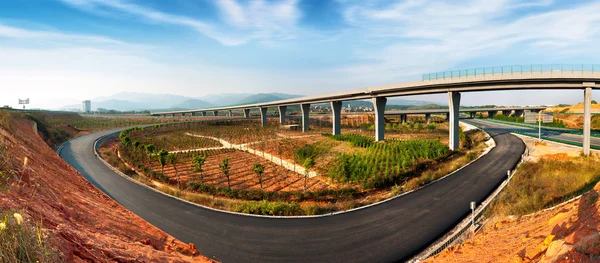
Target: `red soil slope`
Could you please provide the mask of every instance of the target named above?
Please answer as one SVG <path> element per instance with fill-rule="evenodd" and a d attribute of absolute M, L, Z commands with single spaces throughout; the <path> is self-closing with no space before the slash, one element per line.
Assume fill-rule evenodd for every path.
<path fill-rule="evenodd" d="M 67 262 L 211 262 L 206 258 L 199 255 L 193 244 L 183 244 L 130 212 L 101 192 L 88 182 L 77 172 L 56 155 L 33 130 L 31 122 L 23 120 L 12 120 L 10 127 L 11 132 L 0 128 L 0 143 L 6 150 L 19 174 L 19 180 L 12 183 L 8 191 L 0 192 L 0 209 L 24 211 L 26 220 L 42 223 L 44 231 L 58 246 Z M 29 160 L 28 165 L 23 168 L 23 161 L 26 156 Z"/>
<path fill-rule="evenodd" d="M 600 262 L 600 200 L 599 196 L 600 188 L 600 182 L 594 189 L 581 198 L 548 210 L 515 219 L 506 219 L 497 223 L 463 244 L 455 246 L 426 261 L 429 262 Z"/>

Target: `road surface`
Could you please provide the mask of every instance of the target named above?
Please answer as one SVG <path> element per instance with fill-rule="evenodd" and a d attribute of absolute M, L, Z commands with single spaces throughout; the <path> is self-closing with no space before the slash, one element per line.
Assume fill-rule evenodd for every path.
<path fill-rule="evenodd" d="M 469 204 L 472 200 L 480 203 L 506 178 L 506 171 L 514 168 L 526 148 L 520 139 L 500 129 L 491 129 L 490 133 L 496 141 L 497 146 L 477 161 L 448 177 L 417 191 L 371 207 L 332 216 L 305 218 L 269 218 L 245 216 L 215 211 L 182 202 L 145 188 L 118 175 L 96 158 L 93 152 L 93 144 L 96 139 L 121 130 L 116 129 L 84 135 L 66 143 L 60 154 L 62 158 L 80 172 L 84 177 L 126 208 L 154 225 L 184 242 L 194 243 L 202 255 L 224 262 L 392 262 L 406 260 L 417 253 L 453 227 L 470 212 Z"/>
<path fill-rule="evenodd" d="M 476 126 L 481 127 L 481 126 L 485 127 L 505 129 L 533 135 L 537 137 L 538 133 L 538 127 L 527 127 L 515 125 L 511 125 L 510 123 L 506 122 L 489 121 L 484 119 L 471 119 L 469 120 L 462 120 Z M 574 130 L 564 129 L 564 132 L 556 128 L 546 129 L 542 126 L 541 132 L 542 138 L 546 138 L 569 142 L 577 144 L 582 145 L 583 140 L 583 136 L 581 135 L 569 133 L 569 132 Z M 600 147 L 600 137 L 595 137 L 591 136 L 591 145 L 594 146 Z"/>

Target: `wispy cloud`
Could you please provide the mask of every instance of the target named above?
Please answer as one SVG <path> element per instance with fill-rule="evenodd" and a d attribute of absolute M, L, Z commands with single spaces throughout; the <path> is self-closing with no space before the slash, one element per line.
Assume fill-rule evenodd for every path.
<path fill-rule="evenodd" d="M 89 35 L 81 34 L 72 34 L 61 32 L 46 31 L 25 29 L 23 28 L 8 26 L 0 24 L 0 38 L 21 39 L 49 40 L 60 41 L 65 41 L 85 42 L 90 43 L 113 44 L 126 44 L 121 41 L 106 37 L 102 36 Z"/>
<path fill-rule="evenodd" d="M 151 22 L 182 26 L 187 27 L 219 42 L 224 45 L 232 46 L 244 44 L 253 41 L 273 41 L 290 39 L 294 37 L 295 23 L 300 16 L 300 13 L 296 6 L 296 0 L 290 0 L 280 3 L 271 3 L 264 1 L 254 1 L 243 6 L 234 0 L 219 0 L 217 5 L 223 18 L 227 22 L 227 26 L 208 22 L 204 20 L 160 11 L 149 8 L 126 1 L 120 0 L 61 0 L 62 2 L 85 11 L 101 14 L 116 12 L 126 13 Z"/>

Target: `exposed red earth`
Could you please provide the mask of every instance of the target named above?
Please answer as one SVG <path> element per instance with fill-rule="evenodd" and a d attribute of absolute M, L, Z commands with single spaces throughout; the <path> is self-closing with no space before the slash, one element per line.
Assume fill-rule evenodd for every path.
<path fill-rule="evenodd" d="M 70 262 L 210 262 L 213 261 L 200 255 L 193 244 L 184 244 L 133 214 L 111 199 L 83 178 L 79 173 L 64 162 L 33 130 L 31 120 L 9 120 L 10 130 L 0 129 L 0 144 L 5 148 L 14 168 L 18 171 L 18 180 L 13 181 L 7 191 L 0 192 L 0 206 L 3 211 L 11 210 L 22 211 L 26 220 L 42 224 L 44 234 L 57 245 L 63 256 L 63 260 Z M 25 156 L 29 160 L 27 166 L 22 166 Z"/>
<path fill-rule="evenodd" d="M 580 198 L 554 208 L 518 218 L 507 218 L 490 226 L 474 237 L 464 243 L 448 249 L 425 262 L 579 262 L 600 262 L 600 182 L 592 190 Z"/>

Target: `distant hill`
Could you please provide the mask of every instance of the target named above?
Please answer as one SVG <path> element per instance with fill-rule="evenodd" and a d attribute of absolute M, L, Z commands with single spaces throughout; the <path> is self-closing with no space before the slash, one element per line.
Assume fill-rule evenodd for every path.
<path fill-rule="evenodd" d="M 238 104 L 238 102 L 250 96 L 254 95 L 255 94 L 247 93 L 222 93 L 218 94 L 211 94 L 199 97 L 197 98 L 199 99 L 210 103 L 217 107 L 220 106 Z"/>
<path fill-rule="evenodd" d="M 127 111 L 141 111 L 148 110 L 152 111 L 185 110 L 208 108 L 235 105 L 260 103 L 302 97 L 302 95 L 296 95 L 281 93 L 260 93 L 256 94 L 246 93 L 234 93 L 210 94 L 195 98 L 178 95 L 166 94 L 158 94 L 134 92 L 122 92 L 107 96 L 102 96 L 91 99 L 92 103 L 92 110 L 96 110 L 101 107 L 108 110 Z M 386 108 L 391 109 L 405 109 L 417 106 L 424 107 L 444 107 L 439 105 L 432 106 L 433 102 L 413 100 L 409 100 L 398 98 L 389 98 Z M 344 101 L 342 106 L 363 107 L 372 107 L 371 100 L 358 100 L 356 101 Z M 81 104 L 65 105 L 58 109 L 81 109 Z"/>
<path fill-rule="evenodd" d="M 249 104 L 258 103 L 269 102 L 273 101 L 289 99 L 293 98 L 302 97 L 298 95 L 283 94 L 279 93 L 260 93 L 258 94 L 252 95 L 241 100 L 234 104 L 232 105 Z"/>
<path fill-rule="evenodd" d="M 215 107 L 215 105 L 206 101 L 198 99 L 189 99 L 183 102 L 172 106 L 172 108 L 189 109 L 199 109 Z"/>

